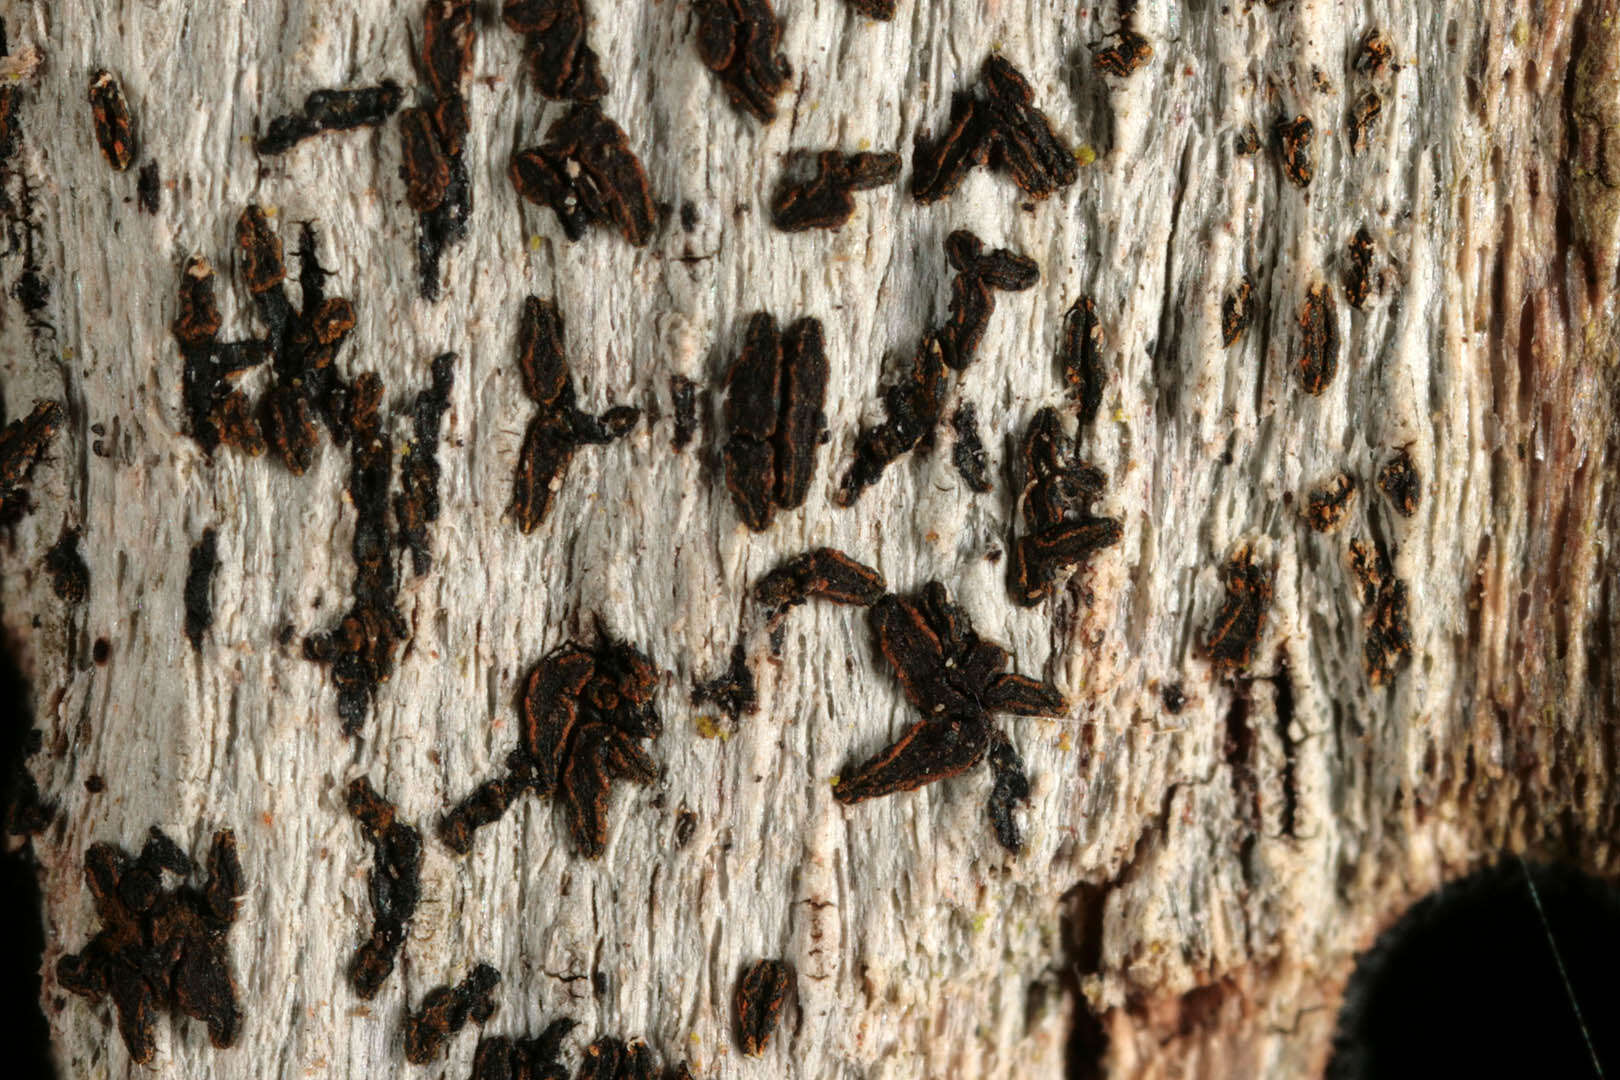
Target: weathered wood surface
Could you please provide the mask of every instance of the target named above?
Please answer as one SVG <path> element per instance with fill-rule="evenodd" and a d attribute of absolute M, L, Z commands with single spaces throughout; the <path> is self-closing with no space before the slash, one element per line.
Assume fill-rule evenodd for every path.
<path fill-rule="evenodd" d="M 42 329 L 5 304 L 5 403 L 15 417 L 36 397 L 64 400 L 71 415 L 4 558 L 5 628 L 31 674 L 46 746 L 32 766 L 58 814 L 37 838 L 48 921 L 45 998 L 65 1076 L 136 1075 L 105 1007 L 63 993 L 51 972 L 95 930 L 81 862 L 92 841 L 136 846 L 155 823 L 201 855 L 215 827 L 235 827 L 249 884 L 231 941 L 246 1022 L 238 1047 L 215 1051 L 196 1023 L 161 1021 L 153 1075 L 288 1076 L 402 1072 L 400 1018 L 427 991 L 486 959 L 504 974 L 490 1033 L 532 1033 L 559 1014 L 582 1021 L 570 1055 L 599 1032 L 638 1038 L 702 1076 L 1059 1076 L 1077 1007 L 1101 1017 L 1108 1075 L 1303 1075 L 1322 1068 L 1352 954 L 1412 898 L 1503 848 L 1549 853 L 1614 872 L 1614 275 L 1620 249 L 1615 4 L 1142 3 L 1153 59 L 1124 81 L 1096 72 L 1090 54 L 1120 24 L 1114 5 L 902 2 L 892 24 L 861 20 L 840 0 L 781 0 L 794 81 L 770 127 L 735 114 L 697 57 L 685 3 L 594 3 L 590 34 L 611 88 L 605 100 L 673 213 L 644 251 L 602 230 L 575 244 L 511 190 L 505 168 L 563 107 L 539 99 L 496 12 L 481 10 L 470 101 L 471 238 L 447 254 L 444 300 L 419 301 L 396 126 L 324 136 L 260 161 L 248 136 L 317 87 L 396 80 L 411 88 L 419 11 L 393 3 L 126 3 L 13 3 L 6 11 L 38 258 L 52 287 Z M 381 374 L 393 406 L 422 388 L 438 351 L 458 352 L 431 572 L 403 578 L 410 639 L 358 740 L 342 737 L 328 670 L 301 658 L 301 642 L 345 609 L 353 573 L 347 455 L 327 441 L 305 477 L 225 448 L 208 461 L 182 429 L 179 356 L 169 329 L 181 263 L 199 253 L 219 267 L 226 339 L 257 332 L 231 253 L 235 218 L 249 201 L 269 206 L 291 254 L 295 222 L 314 221 L 333 293 L 353 298 L 359 323 L 339 365 Z M 760 662 L 762 710 L 728 738 L 705 738 L 687 689 L 725 665 L 749 584 L 788 555 L 822 543 L 846 549 L 907 591 L 938 577 L 1025 672 L 1052 678 L 1074 703 L 1068 719 L 1007 721 L 1035 785 L 1022 856 L 1007 857 L 984 822 L 985 771 L 852 808 L 834 802 L 828 780 L 888 742 L 912 717 L 856 610 L 813 604 L 793 614 L 778 662 Z M 514 693 L 532 662 L 598 617 L 666 670 L 658 786 L 616 790 L 607 853 L 595 863 L 571 855 L 558 811 L 530 798 L 455 858 L 430 833 L 438 814 L 498 768 L 515 741 Z M 901 461 L 851 510 L 830 503 L 886 366 L 945 311 L 944 235 L 963 226 L 1039 261 L 1039 286 L 1002 297 L 977 361 L 951 392 L 978 405 L 998 487 L 975 498 L 949 466 L 948 444 Z M 1085 442 L 1126 535 L 1061 599 L 1017 609 L 1003 584 L 1013 440 L 1038 405 L 1064 401 L 1053 356 L 1063 313 L 1082 291 L 1096 298 L 1109 368 L 1102 418 Z M 757 536 L 740 526 L 713 463 L 719 380 L 751 311 L 826 323 L 831 433 L 808 503 Z M 1018 63 L 1061 136 L 1096 153 L 1073 186 L 1030 209 L 1008 179 L 980 169 L 948 201 L 920 207 L 905 192 L 912 136 L 944 125 L 950 98 L 994 48 Z M 514 369 L 516 314 L 528 293 L 557 299 L 585 409 L 638 403 L 656 416 L 619 443 L 579 453 L 547 522 L 525 537 L 504 516 L 528 403 Z M 398 972 L 367 1005 L 342 977 L 369 919 L 369 848 L 342 806 L 347 781 L 364 773 L 425 832 L 424 895 Z M 841 232 L 777 233 L 764 212 L 786 150 L 867 146 L 906 153 L 902 185 L 864 193 Z M 1217 568 L 1243 542 L 1276 568 L 1275 603 L 1248 680 L 1218 679 L 1198 648 L 1222 598 Z M 1411 596 L 1412 660 L 1387 687 L 1370 685 L 1347 543 L 1377 530 Z M 163 187 L 159 214 L 137 212 L 134 173 L 112 174 L 94 145 L 84 87 L 98 66 L 120 75 Z M 758 1062 L 736 1053 L 728 1012 L 734 977 L 759 956 L 784 956 L 799 972 L 785 1030 Z M 1342 346 L 1338 378 L 1313 399 L 1288 368 L 1298 308 L 1313 282 L 1331 289 Z M 1238 132 L 1299 113 L 1315 120 L 1315 177 L 1304 190 L 1285 181 L 1274 149 L 1236 156 Z M 214 624 L 198 654 L 182 636 L 186 553 L 208 526 L 220 534 Z M 40 561 L 64 525 L 82 526 L 92 588 L 77 609 L 55 599 Z M 1342 469 L 1362 482 L 1347 525 L 1323 536 L 1300 523 L 1304 495 Z M 1346 243 L 1364 225 L 1376 240 L 1378 284 L 1363 313 L 1342 300 Z M 1400 446 L 1424 477 L 1417 515 L 1397 517 L 1370 481 Z M 707 386 L 702 445 L 673 453 L 670 375 Z M 1257 285 L 1258 322 L 1237 346 L 1220 347 L 1220 299 L 1246 271 Z M 1372 81 L 1349 67 L 1355 44 L 1376 26 L 1392 41 L 1397 69 Z M 1350 154 L 1345 115 L 1369 85 L 1384 103 L 1367 151 Z M 466 1076 L 477 1034 L 464 1031 L 438 1075 Z M 683 806 L 699 819 L 685 849 L 671 839 Z M 1179 680 L 1189 701 L 1171 716 L 1159 691 Z"/>

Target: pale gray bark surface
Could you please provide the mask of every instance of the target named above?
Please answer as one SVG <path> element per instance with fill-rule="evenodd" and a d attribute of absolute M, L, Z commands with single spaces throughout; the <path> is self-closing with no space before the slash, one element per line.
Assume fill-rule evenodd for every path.
<path fill-rule="evenodd" d="M 239 4 L 13 3 L 5 13 L 14 58 L 32 48 L 17 169 L 32 186 L 51 333 L 6 308 L 4 390 L 10 417 L 40 396 L 64 400 L 71 414 L 3 564 L 6 629 L 27 659 L 46 745 L 33 768 L 59 815 L 36 840 L 47 902 L 46 1000 L 64 1076 L 136 1074 L 103 1006 L 61 992 L 53 967 L 95 931 L 81 858 L 96 840 L 135 848 L 156 823 L 201 855 L 215 827 L 235 828 L 249 884 L 231 941 L 246 1024 L 238 1047 L 218 1052 L 194 1023 L 162 1021 L 154 1076 L 287 1076 L 403 1073 L 400 1018 L 425 992 L 487 959 L 504 974 L 490 1033 L 532 1033 L 559 1014 L 582 1022 L 572 1053 L 599 1032 L 639 1038 L 705 1077 L 1060 1076 L 1075 1006 L 1065 976 L 1084 954 L 1081 1006 L 1103 1017 L 1110 1075 L 1300 1075 L 1322 1067 L 1351 957 L 1412 898 L 1504 847 L 1556 852 L 1609 871 L 1614 804 L 1606 586 L 1615 267 L 1613 6 L 1142 3 L 1152 62 L 1123 82 L 1095 71 L 1090 50 L 1119 25 L 1113 5 L 902 2 L 892 25 L 860 20 L 839 0 L 781 0 L 794 83 L 770 127 L 737 116 L 697 57 L 685 3 L 595 2 L 590 36 L 612 87 L 605 101 L 674 214 L 644 251 L 602 230 L 573 245 L 506 181 L 507 162 L 558 114 L 523 73 L 518 38 L 482 12 L 470 99 L 471 237 L 447 253 L 444 300 L 420 301 L 395 126 L 318 138 L 261 161 L 248 136 L 317 87 L 395 80 L 415 86 L 416 5 L 253 0 Z M 183 432 L 180 358 L 169 329 L 181 263 L 199 253 L 217 265 L 228 340 L 256 332 L 246 290 L 231 272 L 234 221 L 250 201 L 272 208 L 291 260 L 297 221 L 315 222 L 332 293 L 353 299 L 359 322 L 339 366 L 380 373 L 396 406 L 426 385 L 432 355 L 457 352 L 432 570 L 400 590 L 412 636 L 358 741 L 341 735 L 329 673 L 300 650 L 349 605 L 348 456 L 327 441 L 305 477 L 225 448 L 209 461 Z M 728 738 L 706 738 L 688 689 L 725 666 L 752 582 L 787 556 L 821 544 L 845 549 L 905 592 L 938 577 L 1022 672 L 1051 678 L 1073 702 L 1067 720 L 1005 719 L 1034 784 L 1022 856 L 1004 854 L 984 820 L 987 770 L 853 808 L 834 802 L 829 781 L 913 720 L 857 609 L 812 603 L 792 614 L 778 662 L 754 636 L 762 709 Z M 529 666 L 598 616 L 666 670 L 657 788 L 617 786 L 604 858 L 578 859 L 551 804 L 527 798 L 458 859 L 431 835 L 441 812 L 498 769 L 517 738 L 513 695 Z M 831 505 L 859 424 L 876 420 L 884 365 L 945 313 L 944 235 L 963 226 L 1039 261 L 1039 286 L 1001 298 L 976 362 L 951 390 L 978 407 L 998 487 L 973 497 L 950 467 L 948 431 L 932 454 L 905 457 L 851 510 Z M 1111 479 L 1100 511 L 1124 519 L 1125 536 L 1062 598 L 1024 611 L 1004 586 L 1013 442 L 1037 407 L 1065 400 L 1053 357 L 1063 313 L 1082 291 L 1096 298 L 1110 366 L 1102 416 L 1084 449 Z M 831 364 L 830 431 L 809 501 L 761 536 L 742 528 L 710 460 L 720 378 L 752 311 L 823 319 Z M 905 193 L 913 134 L 935 130 L 992 48 L 1021 67 L 1061 136 L 1096 153 L 1076 184 L 1030 210 L 1007 177 L 977 170 L 948 201 L 921 207 Z M 584 408 L 637 403 L 656 416 L 620 443 L 580 451 L 543 526 L 525 537 L 504 517 L 528 403 L 513 365 L 517 311 L 528 293 L 557 299 Z M 371 917 L 364 886 L 372 855 L 342 805 L 348 780 L 363 773 L 425 832 L 424 896 L 398 971 L 373 1003 L 358 1001 L 342 974 Z M 764 208 L 789 148 L 900 149 L 902 185 L 864 194 L 841 232 L 778 233 Z M 1387 688 L 1370 686 L 1346 545 L 1375 515 L 1411 593 L 1413 661 Z M 1218 679 L 1198 647 L 1223 595 L 1217 568 L 1244 541 L 1276 568 L 1276 600 L 1246 688 Z M 164 185 L 160 214 L 136 212 L 134 172 L 113 175 L 94 146 L 84 86 L 97 66 L 119 74 Z M 794 964 L 799 997 L 763 1060 L 742 1060 L 730 1036 L 730 991 L 741 965 L 764 955 Z M 1299 303 L 1317 280 L 1335 291 L 1340 375 L 1321 398 L 1306 397 L 1287 361 Z M 1305 191 L 1285 182 L 1274 152 L 1236 156 L 1237 132 L 1298 112 L 1314 118 L 1316 177 Z M 181 634 L 186 552 L 208 526 L 220 532 L 213 628 L 197 654 Z M 65 523 L 84 527 L 90 599 L 65 610 L 39 563 Z M 1342 469 L 1362 482 L 1348 525 L 1318 536 L 1297 517 L 1306 493 Z M 1381 278 L 1364 314 L 1339 292 L 1346 241 L 1362 225 L 1375 236 Z M 1425 478 L 1417 516 L 1395 517 L 1370 481 L 1403 445 Z M 710 387 L 702 445 L 673 453 L 670 375 Z M 1246 271 L 1256 283 L 1260 317 L 1240 345 L 1220 347 L 1220 300 Z M 1392 40 L 1399 69 L 1372 82 L 1349 69 L 1354 46 L 1374 26 Z M 1384 98 L 1369 150 L 1350 156 L 1344 115 L 1369 85 Z M 465 1076 L 478 1035 L 467 1031 L 430 1075 Z M 1255 739 L 1247 761 L 1228 755 L 1234 714 Z M 1293 715 L 1278 724 L 1275 676 L 1287 672 Z M 689 846 L 671 840 L 682 807 L 699 817 Z M 1189 704 L 1171 716 L 1159 690 L 1179 680 Z"/>

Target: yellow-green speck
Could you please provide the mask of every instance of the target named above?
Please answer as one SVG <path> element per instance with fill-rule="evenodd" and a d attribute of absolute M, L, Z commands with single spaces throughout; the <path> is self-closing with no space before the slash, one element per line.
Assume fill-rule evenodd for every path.
<path fill-rule="evenodd" d="M 694 718 L 694 726 L 697 733 L 701 738 L 713 740 L 717 738 L 725 742 L 731 737 L 731 733 L 720 724 L 715 717 L 705 714 L 700 714 Z"/>

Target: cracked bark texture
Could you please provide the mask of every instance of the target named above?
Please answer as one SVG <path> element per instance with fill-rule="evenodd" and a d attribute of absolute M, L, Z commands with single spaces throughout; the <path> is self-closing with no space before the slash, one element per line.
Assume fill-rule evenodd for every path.
<path fill-rule="evenodd" d="M 736 115 L 698 56 L 685 3 L 593 2 L 589 38 L 611 86 L 603 102 L 647 167 L 656 199 L 697 215 L 670 214 L 643 251 L 602 230 L 567 244 L 551 214 L 520 203 L 504 171 L 554 118 L 489 4 L 480 6 L 467 146 L 475 202 L 467 241 L 446 253 L 442 302 L 420 301 L 394 125 L 320 137 L 261 161 L 249 136 L 317 87 L 417 81 L 415 5 L 264 0 L 190 7 L 18 1 L 5 11 L 22 134 L 12 165 L 51 300 L 33 321 L 12 300 L 22 258 L 2 257 L 7 415 L 57 397 L 70 415 L 3 554 L 5 633 L 31 678 L 45 748 L 30 764 L 56 816 L 36 838 L 48 930 L 44 998 L 64 1076 L 130 1075 L 109 1011 L 59 989 L 54 964 L 94 932 L 82 856 L 98 840 L 134 848 L 155 823 L 200 855 L 215 827 L 235 827 L 248 885 L 231 945 L 246 1025 L 238 1047 L 215 1051 L 198 1025 L 161 1021 L 152 1076 L 368 1075 L 401 1069 L 403 1012 L 485 959 L 504 973 L 488 1034 L 530 1034 L 559 1014 L 581 1021 L 568 1061 L 598 1032 L 640 1038 L 700 1076 L 927 1077 L 1306 1075 L 1322 1069 L 1352 958 L 1415 897 L 1509 849 L 1616 873 L 1615 491 L 1615 271 L 1620 262 L 1620 4 L 1140 3 L 1134 17 L 1154 56 L 1129 79 L 1104 78 L 1091 58 L 1121 22 L 1115 6 L 904 1 L 888 24 L 858 19 L 842 0 L 779 0 L 794 79 L 771 126 Z M 315 222 L 332 293 L 353 298 L 358 322 L 339 366 L 382 374 L 392 407 L 426 385 L 433 355 L 460 354 L 441 443 L 444 503 L 426 576 L 405 576 L 400 602 L 412 634 L 357 741 L 342 737 L 330 675 L 299 649 L 348 605 L 353 572 L 347 454 L 326 440 L 305 477 L 225 448 L 208 461 L 182 429 L 180 356 L 168 329 L 183 261 L 198 252 L 217 265 L 227 340 L 257 328 L 229 255 L 237 214 L 262 202 L 291 252 L 297 221 Z M 778 660 L 757 657 L 761 710 L 722 740 L 687 702 L 688 686 L 727 665 L 747 587 L 789 555 L 839 546 L 906 592 L 939 577 L 985 635 L 1069 694 L 1069 717 L 1007 721 L 1034 785 L 1022 856 L 1004 854 L 982 818 L 988 771 L 845 808 L 828 782 L 913 721 L 857 610 L 812 603 L 791 615 Z M 395 975 L 367 1005 L 342 977 L 368 920 L 369 847 L 342 805 L 348 781 L 364 773 L 420 827 L 496 770 L 517 739 L 513 697 L 532 662 L 599 616 L 664 669 L 658 785 L 615 791 L 605 856 L 575 858 L 553 805 L 527 798 L 457 859 L 424 829 L 423 896 Z M 949 392 L 977 406 L 997 489 L 975 498 L 950 466 L 949 441 L 900 461 L 852 510 L 831 505 L 859 423 L 879 420 L 879 379 L 945 311 L 944 236 L 957 227 L 1036 258 L 1040 284 L 1000 298 L 976 362 Z M 1124 540 L 1053 601 L 1021 610 L 1004 585 L 1015 437 L 1038 407 L 1065 401 L 1055 355 L 1064 313 L 1082 292 L 1095 298 L 1108 363 L 1103 412 L 1082 446 L 1112 483 L 1097 512 L 1124 519 Z M 718 385 L 752 311 L 820 317 L 826 329 L 830 433 L 808 501 L 758 536 L 738 522 L 716 467 Z M 913 135 L 938 130 L 992 48 L 1020 67 L 1061 137 L 1095 153 L 1073 186 L 1030 208 L 1006 177 L 979 169 L 946 201 L 921 207 L 904 194 Z M 655 414 L 624 440 L 578 454 L 546 523 L 524 537 L 504 515 L 528 409 L 514 363 L 517 314 L 528 293 L 558 300 L 583 408 L 641 404 Z M 842 231 L 787 235 L 768 227 L 768 197 L 790 148 L 867 147 L 906 154 L 902 185 L 867 193 Z M 1412 661 L 1383 687 L 1369 683 L 1348 540 L 1380 537 L 1411 597 Z M 1218 678 L 1199 645 L 1224 596 L 1217 569 L 1241 543 L 1276 569 L 1274 607 L 1248 674 Z M 117 73 L 163 183 L 158 214 L 137 211 L 135 172 L 112 174 L 94 144 L 84 87 L 97 67 Z M 799 990 L 763 1059 L 742 1059 L 727 1014 L 734 978 L 761 955 L 788 959 Z M 1302 394 L 1287 353 L 1308 288 L 1333 290 L 1342 344 L 1338 377 L 1319 398 Z M 1272 149 L 1236 155 L 1238 133 L 1300 113 L 1314 119 L 1314 180 L 1289 184 Z M 183 634 L 187 552 L 208 527 L 219 532 L 213 625 L 195 653 Z M 53 596 L 42 559 L 64 526 L 82 528 L 90 596 L 72 609 Z M 1306 494 L 1343 470 L 1361 482 L 1347 525 L 1318 535 L 1299 521 Z M 1338 293 L 1348 239 L 1363 226 L 1375 237 L 1379 279 L 1363 312 Z M 1424 477 L 1416 516 L 1392 516 L 1371 478 L 1403 446 Z M 703 448 L 673 453 L 672 375 L 707 386 Z M 1236 346 L 1221 348 L 1221 299 L 1249 273 L 1257 321 Z M 1399 68 L 1371 82 L 1350 67 L 1356 43 L 1378 27 Z M 1368 85 L 1384 99 L 1367 150 L 1351 155 L 1346 117 Z M 476 1036 L 454 1038 L 445 1075 L 466 1075 Z M 698 819 L 684 847 L 673 840 L 683 810 Z M 1172 715 L 1161 691 L 1176 682 L 1188 701 Z"/>

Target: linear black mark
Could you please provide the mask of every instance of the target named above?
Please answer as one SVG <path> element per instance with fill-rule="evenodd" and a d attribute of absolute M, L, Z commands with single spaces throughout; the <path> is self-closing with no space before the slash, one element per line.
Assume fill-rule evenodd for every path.
<path fill-rule="evenodd" d="M 393 80 L 385 80 L 377 86 L 348 89 L 319 89 L 307 95 L 301 112 L 277 116 L 268 123 L 265 134 L 258 138 L 255 145 L 260 155 L 275 155 L 283 153 L 302 141 L 328 131 L 346 131 L 383 124 L 398 109 L 403 99 L 403 90 Z"/>
<path fill-rule="evenodd" d="M 1296 748 L 1292 732 L 1295 711 L 1293 682 L 1287 665 L 1284 661 L 1273 678 L 1274 696 L 1273 702 L 1278 736 L 1283 751 L 1281 824 L 1284 835 L 1291 837 L 1296 836 L 1298 797 L 1296 770 Z"/>
<path fill-rule="evenodd" d="M 678 374 L 671 377 L 670 388 L 675 414 L 672 444 L 677 452 L 683 451 L 696 433 L 698 422 L 696 384 L 688 377 Z"/>
<path fill-rule="evenodd" d="M 383 383 L 375 373 L 365 373 L 355 382 L 349 491 L 357 514 L 352 552 L 357 569 L 351 607 L 334 628 L 305 638 L 305 658 L 330 665 L 338 693 L 338 709 L 346 736 L 357 734 L 381 683 L 392 675 L 395 649 L 409 632 L 396 604 L 398 577 L 393 558 L 392 539 L 387 520 L 392 444 L 380 414 Z"/>
<path fill-rule="evenodd" d="M 148 161 L 139 171 L 137 179 L 137 200 L 139 208 L 145 213 L 156 214 L 160 208 L 160 176 L 156 161 Z"/>
<path fill-rule="evenodd" d="M 410 551 L 416 576 L 424 575 L 432 565 L 428 542 L 428 526 L 438 519 L 441 508 L 439 485 L 441 470 L 436 451 L 441 420 L 449 405 L 449 395 L 453 386 L 455 353 L 445 352 L 432 361 L 432 380 L 430 386 L 417 394 L 411 410 L 412 437 L 401 463 L 401 491 L 395 498 L 394 507 L 401 545 Z"/>
<path fill-rule="evenodd" d="M 362 1000 L 374 998 L 394 967 L 395 959 L 405 937 L 406 925 L 415 913 L 420 897 L 421 836 L 419 830 L 398 820 L 396 807 L 374 791 L 368 777 L 363 776 L 351 782 L 347 795 L 347 809 L 357 819 L 374 851 L 374 865 L 368 877 L 368 891 L 375 919 L 369 938 L 357 949 L 349 967 L 349 980 Z"/>
<path fill-rule="evenodd" d="M 203 637 L 212 623 L 211 586 L 219 563 L 217 551 L 217 531 L 212 527 L 205 529 L 201 539 L 190 550 L 188 569 L 184 589 L 185 633 L 194 650 L 200 651 Z"/>
<path fill-rule="evenodd" d="M 404 155 L 402 172 L 407 182 L 407 200 L 418 213 L 417 253 L 420 294 L 425 300 L 436 301 L 440 294 L 440 270 L 444 249 L 464 239 L 472 207 L 471 179 L 463 151 L 469 130 L 467 103 L 461 86 L 469 73 L 474 35 L 472 0 L 427 0 L 424 6 L 421 66 L 430 94 L 425 105 L 402 112 L 400 126 Z"/>
<path fill-rule="evenodd" d="M 44 566 L 53 579 L 53 588 L 57 596 L 69 605 L 81 604 L 87 597 L 90 581 L 89 569 L 79 550 L 81 530 L 64 528 L 57 542 L 46 554 Z"/>
<path fill-rule="evenodd" d="M 952 464 L 972 492 L 983 494 L 992 490 L 987 457 L 979 431 L 976 407 L 970 402 L 963 402 L 953 414 L 951 423 L 956 436 L 952 451 Z"/>
<path fill-rule="evenodd" d="M 481 1026 L 497 1011 L 492 992 L 501 980 L 500 972 L 488 963 L 480 963 L 456 986 L 443 985 L 431 990 L 425 995 L 419 1008 L 406 1016 L 404 1024 L 405 1059 L 413 1064 L 427 1064 L 438 1058 L 450 1036 L 460 1031 L 470 1019 Z"/>

